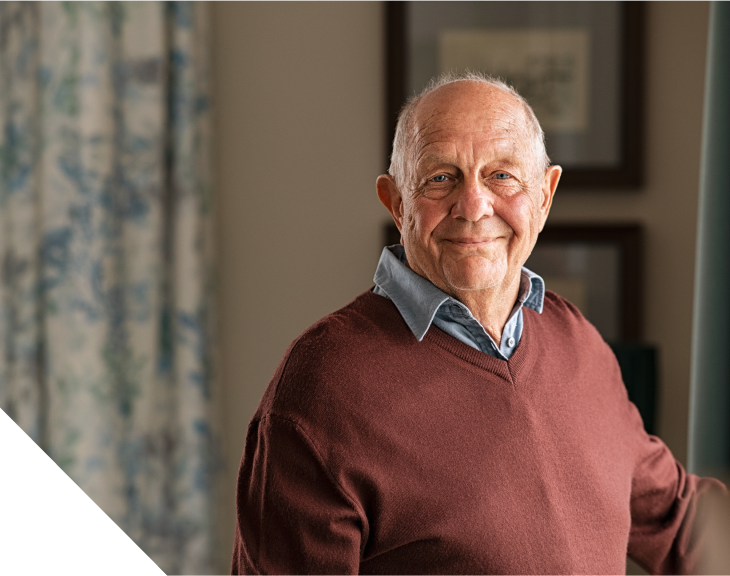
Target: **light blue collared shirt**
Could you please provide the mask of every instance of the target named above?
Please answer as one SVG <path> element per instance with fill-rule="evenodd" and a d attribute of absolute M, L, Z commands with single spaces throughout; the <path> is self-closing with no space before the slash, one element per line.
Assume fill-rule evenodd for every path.
<path fill-rule="evenodd" d="M 501 342 L 498 346 L 467 307 L 441 290 L 428 280 L 415 273 L 407 265 L 403 245 L 393 245 L 383 249 L 374 278 L 376 285 L 373 291 L 377 294 L 391 299 L 418 341 L 422 340 L 432 323 L 448 334 L 470 346 L 499 359 L 508 360 L 520 342 L 523 329 L 523 305 L 542 314 L 545 289 L 543 279 L 526 268 L 522 268 L 518 297 L 502 333 Z"/>

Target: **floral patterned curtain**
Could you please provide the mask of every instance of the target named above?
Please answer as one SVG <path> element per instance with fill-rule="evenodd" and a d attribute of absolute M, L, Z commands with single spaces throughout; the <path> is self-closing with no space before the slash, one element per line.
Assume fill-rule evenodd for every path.
<path fill-rule="evenodd" d="M 192 2 L 0 2 L 0 405 L 166 573 L 203 573 L 211 571 L 213 487 L 221 452 L 216 440 L 212 329 L 212 219 L 209 146 L 210 104 L 208 78 L 206 5 Z"/>

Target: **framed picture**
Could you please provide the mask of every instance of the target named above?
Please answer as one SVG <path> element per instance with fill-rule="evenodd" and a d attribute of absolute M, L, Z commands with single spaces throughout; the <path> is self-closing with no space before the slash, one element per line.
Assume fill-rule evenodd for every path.
<path fill-rule="evenodd" d="M 389 155 L 398 113 L 407 98 L 423 89 L 430 79 L 443 72 L 468 70 L 485 72 L 502 79 L 516 88 L 531 104 L 546 133 L 547 149 L 552 162 L 565 168 L 560 188 L 594 189 L 598 188 L 635 189 L 642 184 L 643 122 L 643 46 L 644 2 L 466 2 L 414 1 L 386 3 L 387 101 L 387 150 Z"/>
<path fill-rule="evenodd" d="M 578 307 L 586 318 L 596 327 L 607 342 L 639 342 L 642 337 L 642 267 L 643 237 L 641 225 L 635 224 L 605 225 L 582 224 L 572 225 L 547 225 L 539 237 L 535 247 L 525 266 L 545 279 L 546 288 L 558 293 Z M 394 223 L 389 223 L 385 230 L 386 245 L 400 243 L 400 234 Z"/>
<path fill-rule="evenodd" d="M 543 277 L 547 288 L 556 292 L 576 305 L 587 319 L 592 322 L 607 342 L 640 341 L 642 334 L 642 312 L 641 299 L 642 289 L 641 260 L 643 239 L 642 228 L 637 224 L 621 225 L 547 225 L 541 234 L 525 266 Z"/>

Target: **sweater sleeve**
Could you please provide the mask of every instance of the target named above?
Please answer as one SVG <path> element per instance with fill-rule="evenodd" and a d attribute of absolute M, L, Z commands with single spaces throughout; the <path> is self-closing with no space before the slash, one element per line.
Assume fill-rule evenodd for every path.
<path fill-rule="evenodd" d="M 314 447 L 300 427 L 289 419 L 268 415 L 250 424 L 238 479 L 237 494 L 237 519 L 231 573 L 320 574 L 356 574 L 359 568 L 363 523 L 354 503 L 331 476 Z"/>
<path fill-rule="evenodd" d="M 696 573 L 704 539 L 700 525 L 696 526 L 698 503 L 709 491 L 727 492 L 719 481 L 686 473 L 681 464 L 676 461 L 665 444 L 656 437 L 644 435 L 646 440 L 632 482 L 631 510 L 632 524 L 627 554 L 649 572 L 655 574 L 685 574 Z"/>

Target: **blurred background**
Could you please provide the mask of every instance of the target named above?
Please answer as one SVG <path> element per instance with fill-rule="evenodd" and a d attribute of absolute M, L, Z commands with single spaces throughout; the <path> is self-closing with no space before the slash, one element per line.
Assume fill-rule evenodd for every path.
<path fill-rule="evenodd" d="M 235 519 L 235 481 L 248 423 L 286 347 L 309 325 L 371 287 L 389 216 L 375 196 L 375 178 L 387 169 L 386 6 L 379 2 L 0 3 L 0 340 L 0 406 L 168 573 L 224 573 L 228 571 Z M 643 340 L 658 350 L 654 429 L 682 463 L 688 463 L 696 257 L 710 4 L 703 2 L 651 2 L 645 6 L 643 89 L 643 181 L 635 190 L 559 188 L 549 221 L 555 225 L 635 223 L 643 229 Z"/>

